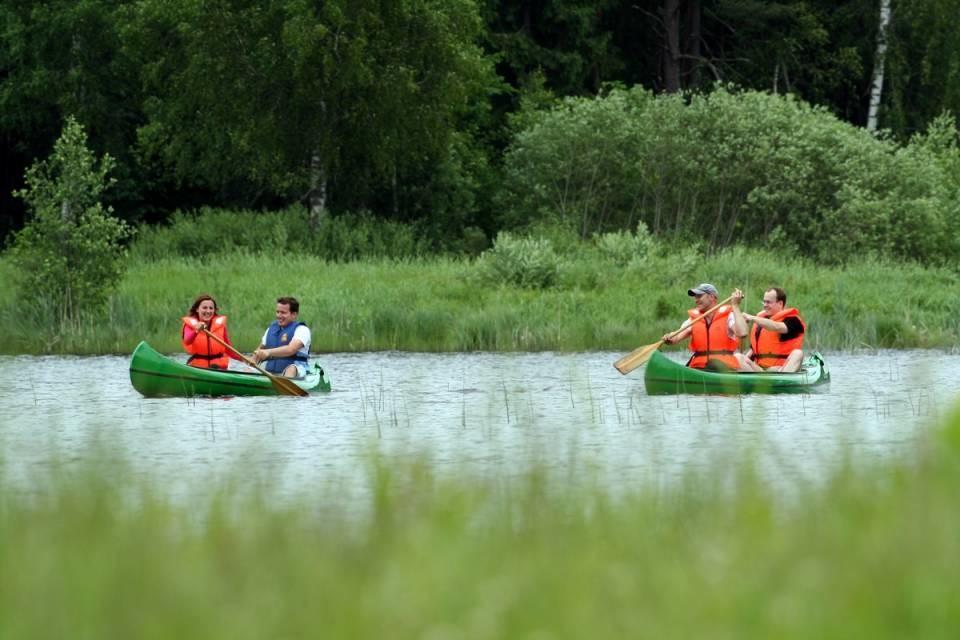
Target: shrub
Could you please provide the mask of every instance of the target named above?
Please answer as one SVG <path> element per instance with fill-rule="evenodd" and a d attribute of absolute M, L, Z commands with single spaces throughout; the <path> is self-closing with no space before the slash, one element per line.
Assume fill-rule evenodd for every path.
<path fill-rule="evenodd" d="M 790 97 L 718 86 L 708 94 L 657 96 L 641 88 L 614 91 L 602 98 L 570 98 L 550 111 L 532 113 L 505 155 L 502 223 L 508 228 L 528 228 L 543 220 L 576 227 L 581 236 L 633 228 L 639 219 L 659 238 L 700 239 L 710 251 L 739 243 L 796 252 L 830 262 L 843 262 L 864 253 L 937 264 L 956 262 L 960 255 L 960 152 L 955 125 L 946 117 L 932 122 L 928 131 L 903 144 L 845 123 L 821 108 L 811 106 Z"/>
<path fill-rule="evenodd" d="M 655 250 L 656 243 L 643 223 L 640 223 L 635 233 L 623 231 L 594 235 L 594 243 L 601 256 L 619 266 L 626 266 L 634 262 L 642 261 Z"/>
<path fill-rule="evenodd" d="M 501 232 L 495 240 L 494 247 L 483 254 L 480 260 L 480 271 L 484 280 L 491 284 L 499 285 L 505 283 L 531 288 L 546 288 L 555 284 L 559 275 L 560 260 L 550 241 L 542 238 L 519 238 L 507 232 Z"/>

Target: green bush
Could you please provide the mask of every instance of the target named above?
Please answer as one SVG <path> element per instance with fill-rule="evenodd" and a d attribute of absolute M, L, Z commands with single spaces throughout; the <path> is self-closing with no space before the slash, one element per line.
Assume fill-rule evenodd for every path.
<path fill-rule="evenodd" d="M 485 252 L 480 259 L 480 272 L 485 281 L 494 285 L 509 284 L 530 288 L 546 288 L 555 284 L 559 275 L 560 259 L 549 240 L 541 238 L 519 237 L 503 231 L 498 235 L 493 248 Z"/>
<path fill-rule="evenodd" d="M 641 262 L 656 249 L 656 243 L 644 224 L 640 223 L 634 233 L 622 231 L 594 235 L 594 244 L 602 256 L 619 266 L 626 266 L 634 262 Z"/>
<path fill-rule="evenodd" d="M 642 189 L 636 163 L 631 160 L 631 150 L 636 141 L 636 120 L 630 116 L 653 96 L 647 93 L 614 91 L 606 98 L 586 99 L 568 98 L 552 111 L 528 113 L 525 121 L 531 124 L 517 134 L 505 160 L 506 187 L 499 206 L 503 211 L 502 224 L 508 228 L 522 227 L 541 220 L 560 221 L 575 229 L 583 239 L 598 231 L 627 228 L 636 220 Z"/>
<path fill-rule="evenodd" d="M 590 234 L 630 229 L 642 221 L 657 238 L 696 239 L 712 250 L 740 243 L 800 254 L 835 263 L 866 254 L 938 264 L 957 263 L 960 251 L 960 152 L 955 125 L 948 117 L 939 119 L 905 145 L 845 123 L 823 109 L 809 106 L 790 97 L 719 87 L 707 94 L 656 96 L 641 88 L 614 91 L 602 98 L 569 98 L 553 110 L 531 114 L 505 155 L 502 224 L 507 228 L 528 228 L 541 220 L 568 225 L 587 238 Z"/>

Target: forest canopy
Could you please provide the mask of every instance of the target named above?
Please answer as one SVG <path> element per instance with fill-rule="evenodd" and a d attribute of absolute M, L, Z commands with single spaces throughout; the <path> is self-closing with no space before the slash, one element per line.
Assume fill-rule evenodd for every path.
<path fill-rule="evenodd" d="M 7 0 L 0 7 L 0 128 L 4 168 L 0 182 L 0 236 L 10 239 L 30 214 L 13 192 L 24 187 L 26 168 L 49 156 L 69 117 L 83 126 L 93 153 L 113 158 L 115 184 L 103 194 L 104 204 L 127 223 L 153 225 L 203 207 L 259 212 L 304 206 L 309 234 L 339 215 L 411 226 L 420 242 L 439 250 L 461 250 L 500 232 L 548 221 L 569 225 L 581 234 L 636 229 L 641 222 L 657 236 L 694 238 L 709 246 L 776 242 L 816 256 L 856 251 L 937 261 L 957 257 L 957 163 L 955 114 L 960 106 L 960 38 L 953 26 L 960 0 L 875 1 L 617 0 L 424 0 L 405 2 L 277 0 L 53 0 L 47 3 Z M 879 131 L 865 131 L 872 114 Z"/>

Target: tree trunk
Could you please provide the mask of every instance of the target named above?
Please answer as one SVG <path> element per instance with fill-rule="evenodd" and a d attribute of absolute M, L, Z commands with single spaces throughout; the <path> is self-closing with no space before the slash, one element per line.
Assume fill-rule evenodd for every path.
<path fill-rule="evenodd" d="M 662 15 L 664 30 L 664 48 L 662 68 L 663 78 L 663 88 L 666 93 L 678 93 L 681 87 L 680 80 L 680 0 L 663 0 Z"/>
<path fill-rule="evenodd" d="M 878 124 L 878 113 L 882 95 L 884 75 L 885 58 L 887 47 L 887 36 L 891 15 L 890 0 L 880 0 L 880 16 L 873 77 L 871 89 L 867 126 L 867 131 L 876 131 Z"/>
<path fill-rule="evenodd" d="M 326 208 L 327 182 L 326 169 L 319 152 L 315 152 L 311 155 L 310 174 L 309 215 L 309 226 L 312 232 L 316 232 L 319 228 L 327 214 Z"/>
<path fill-rule="evenodd" d="M 702 15 L 701 0 L 687 0 L 685 10 L 685 19 L 686 31 L 684 51 L 685 57 L 685 74 L 687 76 L 686 87 L 699 87 L 701 83 L 701 50 L 702 30 L 701 23 Z"/>
<path fill-rule="evenodd" d="M 392 202 L 392 216 L 394 220 L 399 220 L 400 215 L 399 200 L 399 189 L 398 172 L 395 164 L 392 169 L 391 180 Z"/>

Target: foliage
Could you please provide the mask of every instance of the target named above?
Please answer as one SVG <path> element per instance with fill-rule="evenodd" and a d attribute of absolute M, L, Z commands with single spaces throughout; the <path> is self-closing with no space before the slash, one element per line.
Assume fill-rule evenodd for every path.
<path fill-rule="evenodd" d="M 877 9 L 875 0 L 710 0 L 682 2 L 683 51 L 700 51 L 679 61 L 683 84 L 708 93 L 717 78 L 758 92 L 789 93 L 795 100 L 739 96 L 732 107 L 727 92 L 652 98 L 663 89 L 665 19 L 662 1 L 550 0 L 520 3 L 497 0 L 399 1 L 229 0 L 212 4 L 183 0 L 9 0 L 0 4 L 0 162 L 10 169 L 0 173 L 0 237 L 24 225 L 23 202 L 11 197 L 28 165 L 49 154 L 66 113 L 85 125 L 91 149 L 114 157 L 117 183 L 104 198 L 122 220 L 158 222 L 179 208 L 283 208 L 325 188 L 330 212 L 371 211 L 377 218 L 410 223 L 437 249 L 472 252 L 502 229 L 526 228 L 532 220 L 575 221 L 581 236 L 632 228 L 642 219 L 657 236 L 699 237 L 715 248 L 740 237 L 761 243 L 782 242 L 806 253 L 822 254 L 837 244 L 852 215 L 856 249 L 901 256 L 926 256 L 951 245 L 943 198 L 929 186 L 944 177 L 947 193 L 957 181 L 943 148 L 931 154 L 900 153 L 892 138 L 864 142 L 840 122 L 863 124 L 876 46 Z M 900 143 L 922 133 L 944 114 L 960 114 L 960 38 L 952 25 L 960 0 L 895 1 L 881 120 Z M 507 184 L 528 164 L 545 170 L 527 185 L 555 193 L 506 190 L 498 172 L 505 160 Z M 930 158 L 936 165 L 925 179 L 913 177 Z M 890 175 L 912 184 L 902 189 L 884 186 Z M 932 224 L 931 239 L 917 237 L 926 223 Z"/>
<path fill-rule="evenodd" d="M 600 81 L 608 79 L 626 63 L 620 58 L 612 45 L 612 32 L 603 28 L 603 19 L 617 3 L 613 0 L 545 0 L 538 2 L 519 3 L 502 0 L 484 0 L 484 13 L 487 25 L 486 36 L 492 48 L 498 52 L 500 74 L 517 86 L 522 86 L 532 74 L 542 74 L 549 79 L 549 87 L 561 95 L 577 95 L 594 92 L 600 89 Z"/>
<path fill-rule="evenodd" d="M 33 216 L 24 228 L 15 235 L 11 256 L 18 270 L 19 298 L 26 308 L 33 308 L 39 303 L 45 303 L 58 309 L 61 320 L 77 321 L 81 314 L 100 312 L 111 291 L 123 276 L 125 251 L 120 244 L 129 234 L 129 228 L 111 215 L 112 209 L 103 207 L 100 201 L 103 191 L 113 183 L 107 176 L 113 165 L 112 158 L 107 154 L 98 162 L 86 145 L 86 136 L 82 126 L 73 118 L 69 117 L 49 159 L 33 164 L 25 176 L 26 187 L 15 194 L 25 201 Z"/>
<path fill-rule="evenodd" d="M 529 288 L 544 288 L 555 284 L 559 272 L 560 260 L 549 240 L 535 237 L 518 237 L 502 231 L 496 238 L 493 248 L 485 252 L 481 258 L 480 270 L 483 278 L 487 283 L 495 285 L 509 284 Z"/>
<path fill-rule="evenodd" d="M 519 132 L 506 156 L 505 167 L 507 182 L 500 202 L 504 210 L 503 224 L 513 227 L 541 220 L 556 220 L 576 228 L 583 239 L 597 231 L 630 227 L 637 218 L 642 188 L 630 150 L 638 133 L 629 115 L 641 108 L 641 103 L 652 98 L 651 93 L 615 91 L 605 98 L 568 99 L 557 108 L 540 114 L 528 128 Z"/>
<path fill-rule="evenodd" d="M 834 262 L 867 252 L 889 257 L 943 263 L 960 257 L 956 234 L 959 179 L 956 131 L 947 121 L 935 121 L 929 134 L 903 145 L 847 125 L 824 111 L 785 97 L 718 87 L 710 95 L 655 96 L 641 89 L 615 90 L 604 98 L 566 100 L 562 106 L 543 114 L 517 136 L 506 157 L 503 224 L 522 227 L 538 220 L 555 220 L 578 227 L 581 234 L 631 228 L 640 220 L 658 236 L 701 238 L 713 249 L 737 243 L 778 246 Z"/>
<path fill-rule="evenodd" d="M 656 242 L 647 229 L 645 225 L 641 222 L 634 233 L 620 231 L 596 235 L 593 239 L 596 247 L 603 256 L 619 266 L 626 266 L 633 262 L 643 260 L 656 249 Z"/>
<path fill-rule="evenodd" d="M 105 204 L 113 204 L 117 216 L 127 220 L 143 219 L 158 206 L 148 194 L 159 187 L 158 175 L 150 175 L 134 161 L 134 130 L 142 121 L 142 94 L 137 61 L 126 55 L 121 39 L 122 12 L 130 0 L 52 0 L 40 3 L 25 0 L 5 0 L 0 6 L 0 78 L 0 165 L 10 168 L 0 173 L 0 238 L 26 220 L 23 202 L 12 197 L 11 190 L 23 188 L 22 178 L 27 167 L 49 154 L 68 114 L 84 125 L 90 148 L 100 155 L 108 152 L 115 162 L 111 175 L 116 182 L 103 197 Z"/>
<path fill-rule="evenodd" d="M 300 0 L 236 0 L 218 5 L 217 11 L 188 0 L 148 0 L 135 6 L 128 41 L 142 51 L 145 79 L 154 95 L 144 106 L 150 122 L 140 130 L 140 142 L 145 152 L 171 163 L 183 178 L 202 183 L 225 184 L 241 178 L 289 197 L 311 188 L 311 180 L 327 181 L 330 192 L 338 192 L 341 206 L 362 207 L 375 193 L 374 186 L 394 183 L 435 163 L 447 154 L 456 117 L 490 81 L 488 64 L 473 42 L 480 29 L 476 8 L 467 0 L 410 3 L 339 0 L 318 5 Z"/>
<path fill-rule="evenodd" d="M 426 172 L 430 175 L 421 180 L 408 182 L 400 190 L 402 199 L 406 204 L 402 219 L 411 221 L 420 236 L 430 243 L 434 250 L 475 255 L 489 246 L 488 231 L 492 232 L 495 224 L 490 214 L 492 194 L 498 189 L 498 171 L 490 162 L 491 151 L 473 136 L 463 132 L 453 134 L 448 154 Z"/>
<path fill-rule="evenodd" d="M 219 261 L 223 255 L 239 251 L 274 256 L 290 254 L 316 255 L 332 261 L 347 261 L 365 258 L 397 258 L 421 255 L 428 250 L 427 244 L 419 238 L 411 225 L 377 219 L 366 213 L 337 216 L 330 219 L 315 233 L 310 233 L 307 211 L 300 205 L 279 212 L 237 211 L 203 208 L 194 212 L 177 212 L 167 226 L 143 226 L 131 248 L 132 254 L 141 260 L 157 260 L 173 256 L 179 256 Z"/>
<path fill-rule="evenodd" d="M 914 0 L 894 3 L 890 37 L 891 49 L 887 57 L 890 80 L 884 102 L 884 125 L 904 136 L 924 130 L 931 122 L 945 111 L 960 113 L 960 62 L 956 52 L 960 46 L 960 35 L 954 27 L 955 16 L 960 15 L 960 0 Z"/>

